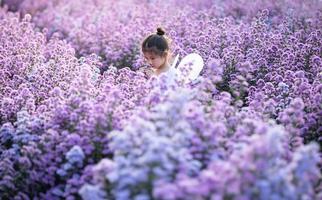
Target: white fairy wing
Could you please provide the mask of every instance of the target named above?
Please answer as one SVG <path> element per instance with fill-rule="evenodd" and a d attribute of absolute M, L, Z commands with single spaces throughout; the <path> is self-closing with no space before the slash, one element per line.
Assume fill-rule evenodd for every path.
<path fill-rule="evenodd" d="M 178 66 L 176 70 L 177 70 L 177 73 L 179 80 L 183 81 L 186 84 L 196 79 L 199 75 L 204 66 L 204 62 L 202 58 L 199 54 L 193 53 L 184 57 Z"/>
<path fill-rule="evenodd" d="M 175 68 L 179 58 L 179 53 L 175 58 L 173 64 L 172 62 L 171 68 Z"/>

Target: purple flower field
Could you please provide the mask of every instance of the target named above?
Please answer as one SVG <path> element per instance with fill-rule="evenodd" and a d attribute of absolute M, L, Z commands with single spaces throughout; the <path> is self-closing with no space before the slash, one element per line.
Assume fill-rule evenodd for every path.
<path fill-rule="evenodd" d="M 0 0 L 0 200 L 9 200 L 165 200 L 322 200 L 322 0 L 316 0 L 90 0 Z M 171 49 L 174 55 L 184 56 L 194 52 L 200 54 L 205 64 L 196 84 L 167 83 L 165 79 L 150 78 L 147 73 L 149 69 L 140 49 L 142 40 L 159 26 L 163 27 L 171 41 Z"/>

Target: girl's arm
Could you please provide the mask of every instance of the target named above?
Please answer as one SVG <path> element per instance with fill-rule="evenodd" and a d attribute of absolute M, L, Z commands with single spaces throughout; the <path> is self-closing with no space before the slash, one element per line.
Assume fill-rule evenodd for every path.
<path fill-rule="evenodd" d="M 145 77 L 148 79 L 154 74 L 153 70 L 151 68 L 145 67 L 143 67 L 138 70 L 139 71 L 141 72 L 144 73 Z"/>

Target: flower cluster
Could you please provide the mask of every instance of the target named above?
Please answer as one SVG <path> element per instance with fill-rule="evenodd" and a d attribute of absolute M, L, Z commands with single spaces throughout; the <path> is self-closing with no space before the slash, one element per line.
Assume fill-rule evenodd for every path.
<path fill-rule="evenodd" d="M 143 0 L 114 1 L 110 0 L 3 0 L 0 4 L 0 199 L 69 199 L 133 199 L 137 200 L 162 199 L 321 199 L 321 152 L 315 142 L 321 144 L 322 66 L 322 17 L 321 2 L 317 0 L 252 1 L 238 0 L 189 0 Z M 148 77 L 143 69 L 147 68 L 140 50 L 140 44 L 143 38 L 154 31 L 159 26 L 164 27 L 171 42 L 172 54 L 182 57 L 193 52 L 201 55 L 206 64 L 197 80 L 185 85 L 175 78 L 165 75 Z"/>
<path fill-rule="evenodd" d="M 298 149 L 290 158 L 284 146 L 286 135 L 281 130 L 271 127 L 267 132 L 262 135 L 253 135 L 247 139 L 248 145 L 243 146 L 240 150 L 235 152 L 226 160 L 218 160 L 214 161 L 205 169 L 201 171 L 197 177 L 188 176 L 184 173 L 180 174 L 174 183 L 166 183 L 162 182 L 155 187 L 154 195 L 159 199 L 226 199 L 224 198 L 236 199 L 304 199 L 302 198 L 315 199 L 319 197 L 312 188 L 318 183 L 320 177 L 317 165 L 319 158 L 316 154 L 318 150 L 317 145 L 304 146 Z M 311 165 L 307 165 L 308 158 L 316 164 Z"/>

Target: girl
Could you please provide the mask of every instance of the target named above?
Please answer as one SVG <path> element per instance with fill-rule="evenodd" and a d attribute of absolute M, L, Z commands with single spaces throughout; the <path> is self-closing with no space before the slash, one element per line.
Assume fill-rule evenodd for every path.
<path fill-rule="evenodd" d="M 166 72 L 171 71 L 170 64 L 169 64 L 171 57 L 171 53 L 169 48 L 170 44 L 170 40 L 165 36 L 165 31 L 161 28 L 157 28 L 157 32 L 150 35 L 146 37 L 142 43 L 142 51 L 147 62 L 151 67 L 153 71 L 152 74 L 158 76 L 162 73 Z"/>

